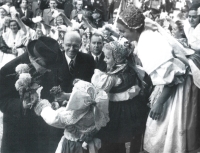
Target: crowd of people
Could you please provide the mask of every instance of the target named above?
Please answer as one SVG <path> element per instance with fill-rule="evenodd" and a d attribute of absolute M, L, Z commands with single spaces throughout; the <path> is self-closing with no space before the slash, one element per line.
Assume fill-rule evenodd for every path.
<path fill-rule="evenodd" d="M 200 71 L 200 2 L 183 0 L 178 1 L 172 0 L 68 0 L 40 0 L 36 1 L 20 0 L 12 1 L 6 0 L 1 2 L 0 11 L 0 109 L 3 114 L 3 134 L 1 146 L 1 153 L 126 153 L 125 143 L 130 142 L 130 153 L 139 153 L 143 151 L 149 153 L 187 153 L 200 148 L 199 118 L 200 107 L 199 103 Z"/>

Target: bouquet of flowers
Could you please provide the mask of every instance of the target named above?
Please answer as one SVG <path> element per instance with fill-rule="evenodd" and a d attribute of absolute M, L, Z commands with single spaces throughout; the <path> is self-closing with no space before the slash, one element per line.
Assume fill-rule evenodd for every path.
<path fill-rule="evenodd" d="M 32 100 L 36 100 L 40 98 L 39 97 L 36 91 L 37 91 L 38 87 L 39 89 L 40 87 L 37 83 L 33 81 L 33 79 L 29 73 L 30 68 L 29 67 L 27 64 L 19 64 L 16 68 L 15 70 L 18 75 L 19 75 L 19 79 L 16 81 L 15 86 L 16 90 L 19 92 L 20 98 L 27 101 L 31 103 L 31 108 L 35 101 Z"/>
<path fill-rule="evenodd" d="M 64 100 L 60 100 L 60 96 L 61 97 L 64 97 L 65 94 L 62 90 L 60 86 L 55 86 L 50 90 L 50 94 L 54 96 L 54 102 L 52 102 L 52 108 L 55 110 L 62 106 L 65 106 L 63 105 L 67 104 L 67 99 L 63 101 Z M 61 98 L 62 99 L 64 98 Z"/>

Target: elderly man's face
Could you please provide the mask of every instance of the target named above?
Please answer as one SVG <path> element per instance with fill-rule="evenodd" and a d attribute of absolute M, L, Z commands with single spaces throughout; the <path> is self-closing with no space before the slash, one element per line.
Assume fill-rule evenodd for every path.
<path fill-rule="evenodd" d="M 75 58 L 75 57 L 79 51 L 79 50 L 81 46 L 81 39 L 80 35 L 76 32 L 75 31 L 73 32 L 66 33 L 64 40 L 64 46 L 63 46 L 66 53 L 68 57 L 72 59 Z"/>

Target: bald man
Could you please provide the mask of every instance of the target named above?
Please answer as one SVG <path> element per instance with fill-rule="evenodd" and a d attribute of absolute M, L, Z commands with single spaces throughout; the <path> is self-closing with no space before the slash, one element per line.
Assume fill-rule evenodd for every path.
<path fill-rule="evenodd" d="M 59 83 L 61 86 L 62 90 L 69 93 L 71 92 L 73 87 L 73 83 L 74 79 L 80 79 L 91 82 L 91 78 L 94 72 L 95 67 L 95 63 L 93 57 L 90 56 L 90 55 L 79 52 L 79 50 L 81 46 L 81 39 L 80 34 L 76 31 L 70 31 L 65 34 L 63 47 L 64 47 L 65 52 L 63 54 L 64 61 L 62 66 L 59 71 Z"/>
<path fill-rule="evenodd" d="M 63 64 L 58 70 L 56 75 L 57 75 L 58 80 L 56 80 L 57 84 L 61 86 L 61 87 L 64 92 L 70 93 L 72 92 L 73 84 L 74 79 L 80 79 L 91 82 L 91 78 L 94 72 L 95 64 L 94 59 L 90 55 L 79 52 L 79 50 L 81 46 L 81 38 L 78 32 L 76 31 L 70 31 L 65 34 L 64 41 L 64 48 L 65 52 L 63 52 Z M 61 138 L 63 134 L 64 130 L 52 127 L 50 127 L 49 130 L 49 152 L 47 153 L 54 153 Z"/>

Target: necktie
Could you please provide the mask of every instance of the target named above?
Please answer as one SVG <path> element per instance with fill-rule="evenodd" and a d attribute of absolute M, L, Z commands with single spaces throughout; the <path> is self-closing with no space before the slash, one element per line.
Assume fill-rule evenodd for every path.
<path fill-rule="evenodd" d="M 74 61 L 72 59 L 69 64 L 69 71 L 71 75 L 74 75 Z"/>
<path fill-rule="evenodd" d="M 96 56 L 95 59 L 96 65 L 98 62 L 98 56 Z"/>

